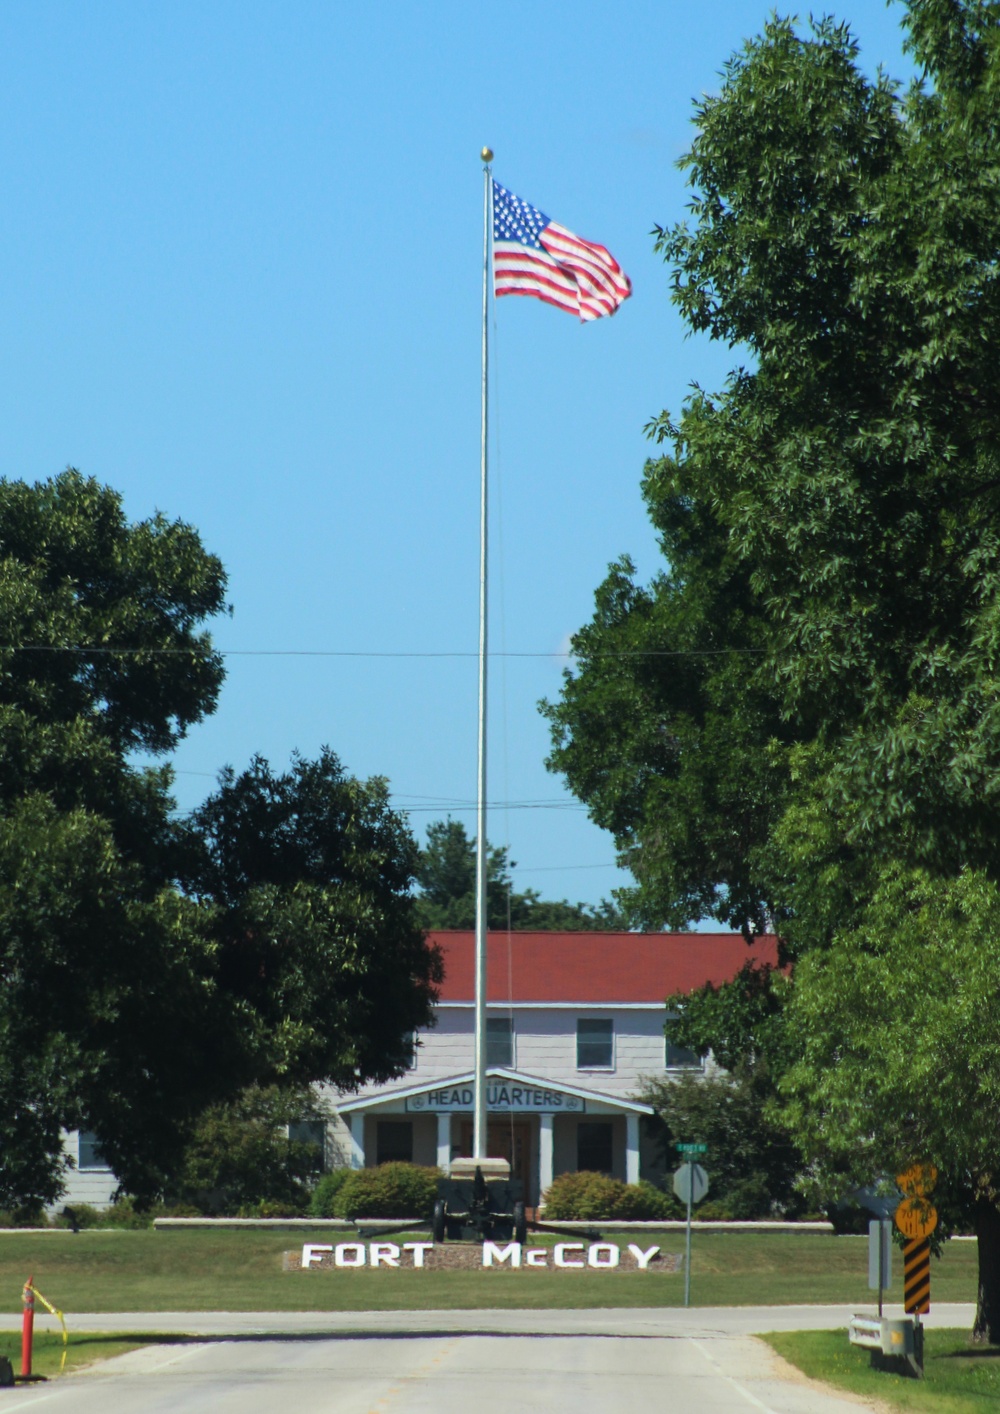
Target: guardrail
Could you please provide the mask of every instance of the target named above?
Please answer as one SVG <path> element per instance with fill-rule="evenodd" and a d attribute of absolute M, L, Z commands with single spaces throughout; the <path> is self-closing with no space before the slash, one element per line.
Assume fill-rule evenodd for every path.
<path fill-rule="evenodd" d="M 854 1314 L 851 1318 L 848 1328 L 849 1343 L 870 1350 L 872 1367 L 911 1375 L 917 1378 L 923 1377 L 923 1329 L 910 1318 L 898 1319 L 866 1317 Z"/>

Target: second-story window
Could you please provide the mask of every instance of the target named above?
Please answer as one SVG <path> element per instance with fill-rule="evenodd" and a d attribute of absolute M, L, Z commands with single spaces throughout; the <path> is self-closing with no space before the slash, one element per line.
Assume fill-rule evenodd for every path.
<path fill-rule="evenodd" d="M 513 1023 L 510 1017 L 488 1017 L 486 1024 L 487 1031 L 486 1040 L 486 1062 L 488 1067 L 509 1068 L 513 1067 Z"/>
<path fill-rule="evenodd" d="M 588 1018 L 579 1018 L 577 1022 L 577 1068 L 582 1070 L 591 1069 L 611 1069 L 613 1065 L 613 1023 L 611 1019 Z"/>
<path fill-rule="evenodd" d="M 702 1069 L 704 1063 L 700 1056 L 694 1051 L 676 1044 L 671 1040 L 671 1021 L 676 1020 L 676 1014 L 668 1017 L 665 1029 L 665 1069 Z"/>

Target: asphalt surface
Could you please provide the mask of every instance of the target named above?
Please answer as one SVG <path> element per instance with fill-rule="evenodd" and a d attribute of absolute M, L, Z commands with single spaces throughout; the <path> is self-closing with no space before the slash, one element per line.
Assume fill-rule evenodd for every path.
<path fill-rule="evenodd" d="M 866 1405 L 828 1393 L 798 1376 L 753 1335 L 768 1330 L 845 1328 L 853 1307 L 808 1307 L 510 1311 L 278 1313 L 129 1313 L 73 1316 L 74 1330 L 142 1330 L 189 1333 L 191 1344 L 149 1347 L 48 1384 L 0 1391 L 0 1414 L 39 1408 L 50 1414 L 276 1414 L 448 1414 L 509 1414 L 509 1410 L 566 1410 L 578 1414 L 632 1414 L 645 1407 L 694 1414 L 853 1414 Z M 931 1325 L 971 1325 L 972 1306 L 937 1306 Z M 3 1316 L 0 1325 L 10 1329 L 18 1318 Z"/>

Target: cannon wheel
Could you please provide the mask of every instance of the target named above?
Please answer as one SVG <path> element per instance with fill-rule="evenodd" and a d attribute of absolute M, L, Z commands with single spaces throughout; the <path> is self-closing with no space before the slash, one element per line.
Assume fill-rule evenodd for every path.
<path fill-rule="evenodd" d="M 515 1241 L 522 1245 L 526 1243 L 527 1229 L 525 1206 L 524 1201 L 518 1201 L 513 1205 L 514 1235 Z"/>
<path fill-rule="evenodd" d="M 432 1223 L 432 1236 L 435 1243 L 444 1243 L 446 1226 L 445 1217 L 445 1203 L 443 1199 L 438 1199 L 434 1204 Z"/>

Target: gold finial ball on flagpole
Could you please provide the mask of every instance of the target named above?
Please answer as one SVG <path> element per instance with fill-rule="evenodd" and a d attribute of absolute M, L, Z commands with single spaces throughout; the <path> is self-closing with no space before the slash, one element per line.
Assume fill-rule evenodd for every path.
<path fill-rule="evenodd" d="M 494 155 L 493 150 L 485 145 L 481 151 L 481 158 L 484 163 L 488 163 L 492 162 Z"/>

